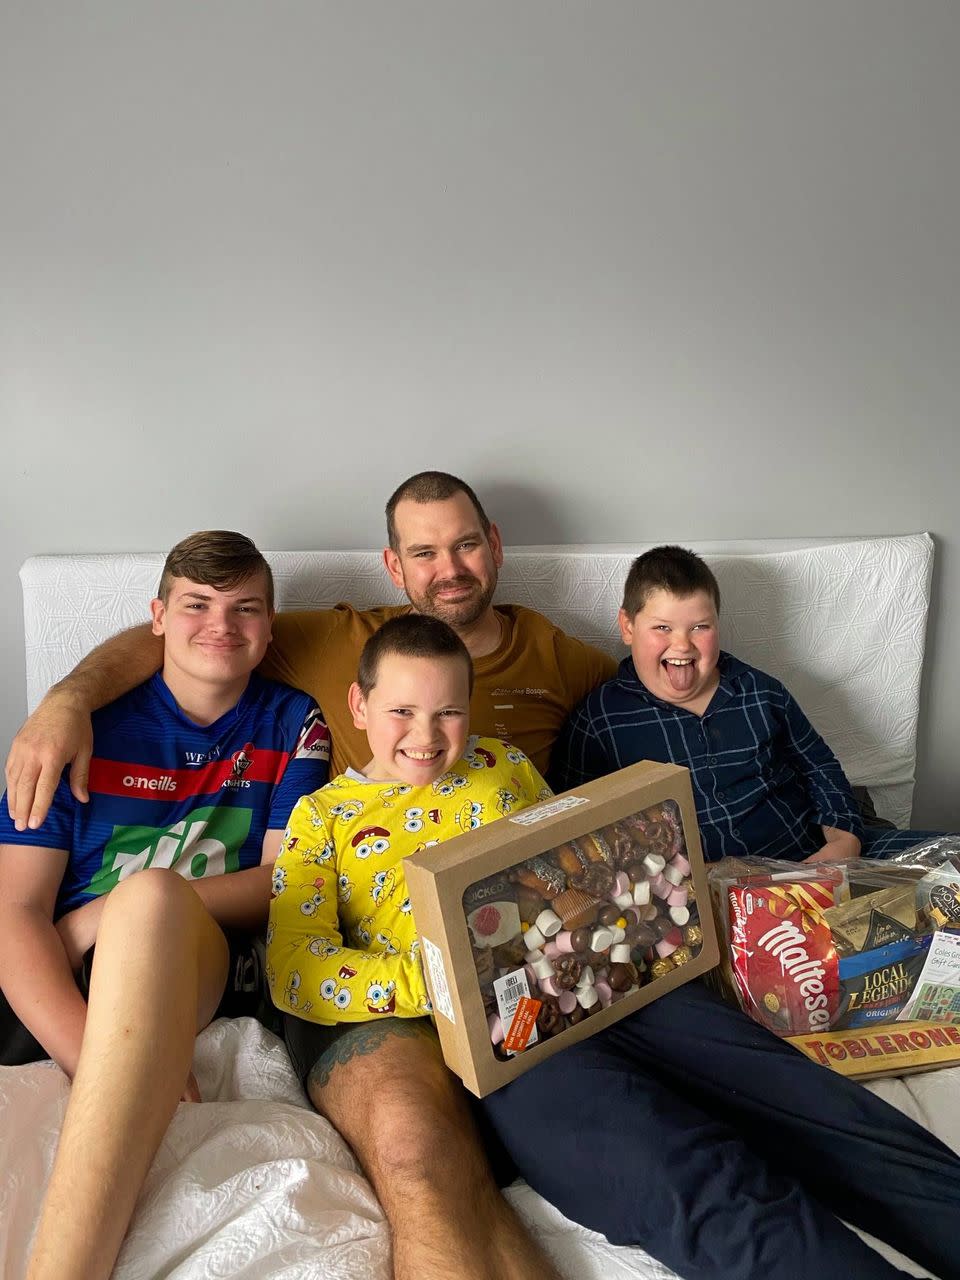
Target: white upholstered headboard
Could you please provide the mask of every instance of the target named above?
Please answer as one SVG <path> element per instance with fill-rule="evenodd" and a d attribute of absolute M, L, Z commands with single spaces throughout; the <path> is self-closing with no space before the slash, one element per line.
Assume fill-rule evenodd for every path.
<path fill-rule="evenodd" d="M 721 635 L 723 647 L 783 680 L 841 760 L 852 782 L 869 786 L 879 813 L 904 826 L 909 822 L 913 788 L 919 691 L 933 555 L 932 539 L 923 533 L 878 538 L 688 544 L 705 555 L 717 575 L 723 598 Z M 21 569 L 24 600 L 28 703 L 32 709 L 47 688 L 93 646 L 122 627 L 145 620 L 164 558 L 160 553 L 34 556 Z M 631 558 L 654 543 L 631 547 L 523 547 L 508 549 L 497 598 L 538 608 L 567 630 L 620 656 L 624 652 L 614 625 L 622 586 Z M 281 608 L 325 607 L 345 599 L 361 607 L 402 599 L 386 577 L 379 552 L 315 552 L 268 552 L 277 580 Z"/>

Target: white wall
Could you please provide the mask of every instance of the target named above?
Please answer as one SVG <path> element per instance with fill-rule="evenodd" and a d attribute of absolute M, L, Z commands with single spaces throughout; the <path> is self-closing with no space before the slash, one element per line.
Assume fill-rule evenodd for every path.
<path fill-rule="evenodd" d="M 386 3 L 244 0 L 61 3 L 5 0 L 0 15 L 0 408 L 5 460 L 0 501 L 0 571 L 9 617 L 0 637 L 0 741 L 9 739 L 25 706 L 16 568 L 31 552 L 165 547 L 197 526 L 243 527 L 265 548 L 381 545 L 381 503 L 399 478 L 433 464 L 474 481 L 513 543 L 823 535 L 930 529 L 939 539 L 915 821 L 960 824 L 960 686 L 955 655 L 960 616 L 960 7 L 949 0 L 686 0 L 561 4 L 554 0 Z"/>

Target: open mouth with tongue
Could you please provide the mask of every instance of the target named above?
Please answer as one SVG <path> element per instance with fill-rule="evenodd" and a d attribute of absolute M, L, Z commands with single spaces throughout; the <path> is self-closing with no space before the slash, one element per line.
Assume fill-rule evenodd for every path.
<path fill-rule="evenodd" d="M 664 658 L 660 663 L 673 690 L 679 693 L 685 693 L 691 690 L 696 680 L 697 674 L 697 662 L 695 658 L 680 659 Z"/>

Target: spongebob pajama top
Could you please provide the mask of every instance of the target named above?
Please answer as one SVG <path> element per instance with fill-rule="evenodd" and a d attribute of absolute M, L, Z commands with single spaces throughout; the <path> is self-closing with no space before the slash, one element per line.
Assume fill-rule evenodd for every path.
<path fill-rule="evenodd" d="M 294 809 L 273 874 L 273 893 L 268 931 L 267 974 L 274 1003 L 284 1011 L 321 1024 L 369 1021 L 383 1015 L 414 1018 L 431 1012 L 420 963 L 419 946 L 402 868 L 403 857 L 528 806 L 551 794 L 538 772 L 520 751 L 495 739 L 471 737 L 461 761 L 431 785 L 415 786 L 396 782 L 370 781 L 351 771 L 340 775 L 318 791 L 302 798 Z"/>

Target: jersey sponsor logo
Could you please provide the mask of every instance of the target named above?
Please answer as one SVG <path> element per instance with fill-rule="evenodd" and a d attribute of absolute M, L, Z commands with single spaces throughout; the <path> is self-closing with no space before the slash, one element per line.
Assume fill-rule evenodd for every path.
<path fill-rule="evenodd" d="M 146 765 L 96 758 L 91 763 L 89 782 L 91 791 L 100 794 L 156 800 L 168 794 L 179 799 L 214 793 L 222 789 L 247 789 L 254 783 L 277 784 L 281 779 L 291 756 L 287 752 L 263 749 L 254 750 L 253 744 L 248 743 L 229 759 L 202 763 L 192 768 L 151 767 Z"/>
<path fill-rule="evenodd" d="M 117 826 L 105 846 L 101 867 L 92 879 L 88 892 L 99 895 L 108 892 L 129 875 L 149 867 L 169 868 L 188 879 L 199 879 L 238 870 L 239 852 L 249 834 L 252 816 L 250 809 L 221 806 L 205 806 L 192 811 L 178 822 L 166 827 L 150 827 L 141 825 Z"/>
<path fill-rule="evenodd" d="M 330 760 L 330 733 L 322 718 L 322 714 L 319 708 L 313 708 L 308 714 L 301 729 L 294 751 L 294 759 L 311 759 Z"/>
<path fill-rule="evenodd" d="M 177 790 L 177 785 L 172 775 L 163 775 L 150 777 L 128 774 L 123 777 L 122 783 L 124 787 L 136 790 L 144 790 L 166 792 L 172 792 Z"/>
<path fill-rule="evenodd" d="M 184 763 L 186 768 L 198 768 L 207 763 L 220 757 L 221 752 L 221 748 L 219 744 L 215 744 L 208 751 L 204 752 L 184 751 Z"/>

